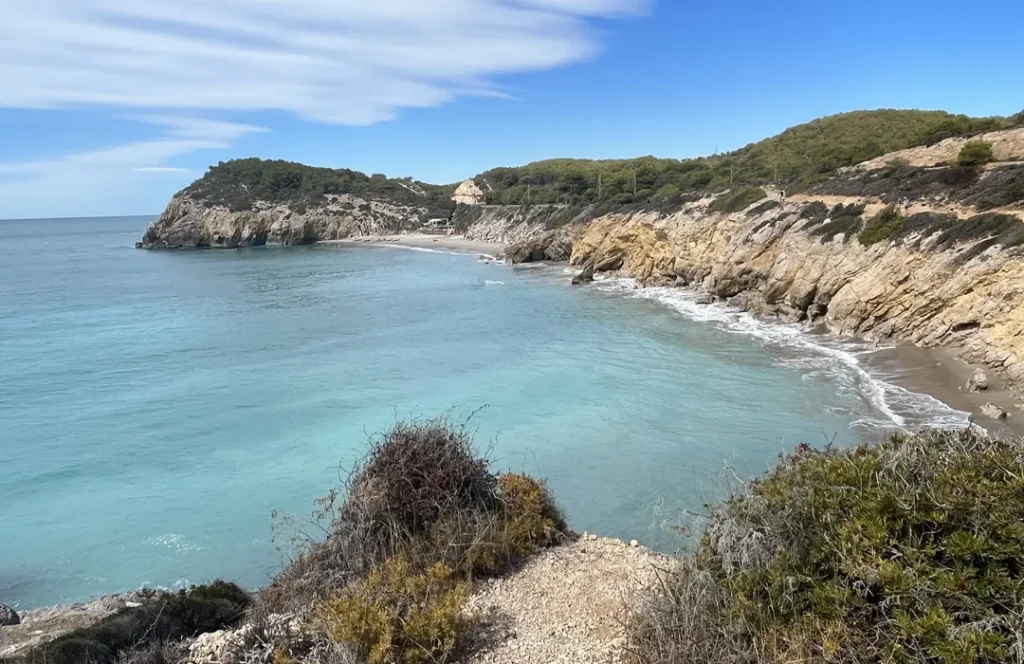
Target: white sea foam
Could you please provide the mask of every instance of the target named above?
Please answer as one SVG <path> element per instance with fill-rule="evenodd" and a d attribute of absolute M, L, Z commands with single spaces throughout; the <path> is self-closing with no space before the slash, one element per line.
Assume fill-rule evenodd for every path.
<path fill-rule="evenodd" d="M 639 288 L 633 279 L 599 276 L 596 280 L 599 290 L 660 302 L 692 320 L 711 324 L 725 331 L 750 336 L 771 350 L 780 363 L 802 371 L 809 380 L 824 375 L 837 384 L 840 390 L 858 395 L 869 404 L 873 415 L 858 417 L 849 426 L 871 430 L 899 428 L 917 429 L 923 427 L 964 427 L 969 424 L 968 413 L 954 409 L 932 396 L 911 391 L 886 380 L 886 376 L 874 375 L 863 367 L 858 357 L 885 349 L 862 342 L 839 339 L 812 333 L 802 326 L 761 320 L 749 313 L 723 303 L 697 304 L 697 292 L 673 287 L 657 287 Z"/>
<path fill-rule="evenodd" d="M 467 255 L 473 255 L 469 252 L 461 251 L 455 251 L 425 247 L 405 245 L 394 243 L 371 243 L 366 246 L 373 246 L 386 247 L 405 250 L 432 253 L 466 256 Z"/>
<path fill-rule="evenodd" d="M 485 285 L 505 285 L 505 282 L 496 280 L 486 280 L 484 281 Z"/>

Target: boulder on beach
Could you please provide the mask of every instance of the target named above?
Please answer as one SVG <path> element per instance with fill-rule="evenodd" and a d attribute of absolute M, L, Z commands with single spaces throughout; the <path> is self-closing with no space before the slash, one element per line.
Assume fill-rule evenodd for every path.
<path fill-rule="evenodd" d="M 980 411 L 982 415 L 997 420 L 1005 420 L 1008 416 L 1007 412 L 992 402 L 989 402 L 980 407 Z"/>
<path fill-rule="evenodd" d="M 989 387 L 989 382 L 987 374 L 983 369 L 976 369 L 968 382 L 967 387 L 969 391 L 973 392 L 986 391 Z"/>
<path fill-rule="evenodd" d="M 0 627 L 17 625 L 21 623 L 21 619 L 17 612 L 16 612 L 11 608 L 0 603 Z"/>

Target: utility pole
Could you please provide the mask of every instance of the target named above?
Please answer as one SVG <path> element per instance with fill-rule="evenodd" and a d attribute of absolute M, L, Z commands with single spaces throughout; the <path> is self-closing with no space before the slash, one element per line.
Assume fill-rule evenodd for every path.
<path fill-rule="evenodd" d="M 532 184 L 528 183 L 527 188 L 527 193 L 526 202 L 528 206 L 530 203 L 530 199 L 531 185 Z"/>
<path fill-rule="evenodd" d="M 601 173 L 599 173 L 598 180 L 598 185 L 599 193 L 598 198 L 601 199 L 602 197 L 602 177 Z"/>
<path fill-rule="evenodd" d="M 634 171 L 633 178 L 633 193 L 634 197 L 636 196 L 637 192 L 637 176 L 636 171 Z"/>

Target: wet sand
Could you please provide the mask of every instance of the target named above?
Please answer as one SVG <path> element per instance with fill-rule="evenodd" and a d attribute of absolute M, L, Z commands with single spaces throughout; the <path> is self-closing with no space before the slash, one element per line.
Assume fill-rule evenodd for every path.
<path fill-rule="evenodd" d="M 1018 409 L 1016 404 L 1024 404 L 1024 394 L 1007 388 L 1001 376 L 994 371 L 978 365 L 970 365 L 956 358 L 954 349 L 944 348 L 922 348 L 907 344 L 897 344 L 863 356 L 864 366 L 869 372 L 884 375 L 887 381 L 909 390 L 930 395 L 952 407 L 972 414 L 974 422 L 994 435 L 1024 436 L 1024 410 Z M 984 369 L 991 385 L 987 391 L 972 393 L 966 388 L 967 384 L 976 368 Z M 1008 419 L 1000 421 L 983 416 L 980 411 L 981 406 L 990 402 L 994 403 L 1008 413 Z"/>
<path fill-rule="evenodd" d="M 484 254 L 497 257 L 504 253 L 504 245 L 500 243 L 478 241 L 468 239 L 461 235 L 436 235 L 421 233 L 409 233 L 378 236 L 357 237 L 323 242 L 323 244 L 369 244 L 373 245 L 386 244 L 471 254 Z"/>

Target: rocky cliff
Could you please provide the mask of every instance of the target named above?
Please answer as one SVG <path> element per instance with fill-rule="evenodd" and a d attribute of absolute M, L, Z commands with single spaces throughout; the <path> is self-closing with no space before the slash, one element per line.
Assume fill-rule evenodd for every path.
<path fill-rule="evenodd" d="M 418 227 L 428 212 L 423 208 L 377 201 L 346 194 L 327 196 L 319 206 L 278 204 L 257 201 L 247 210 L 233 210 L 224 205 L 215 205 L 184 192 L 173 198 L 160 218 L 147 229 L 139 246 L 145 248 L 229 247 L 304 244 L 362 235 L 380 235 Z"/>
<path fill-rule="evenodd" d="M 763 201 L 731 214 L 709 211 L 714 198 L 709 196 L 670 214 L 647 212 L 602 216 L 582 230 L 572 247 L 572 264 L 594 271 L 614 271 L 646 285 L 678 285 L 699 289 L 754 312 L 794 321 L 820 322 L 836 333 L 908 340 L 922 346 L 952 346 L 967 361 L 986 364 L 1004 374 L 1011 384 L 1024 385 L 1024 224 L 1016 217 L 990 213 L 959 220 L 955 215 L 922 211 L 905 218 L 889 239 L 864 245 L 860 233 L 871 221 L 862 220 L 874 210 L 854 201 L 830 209 L 820 201 Z"/>

